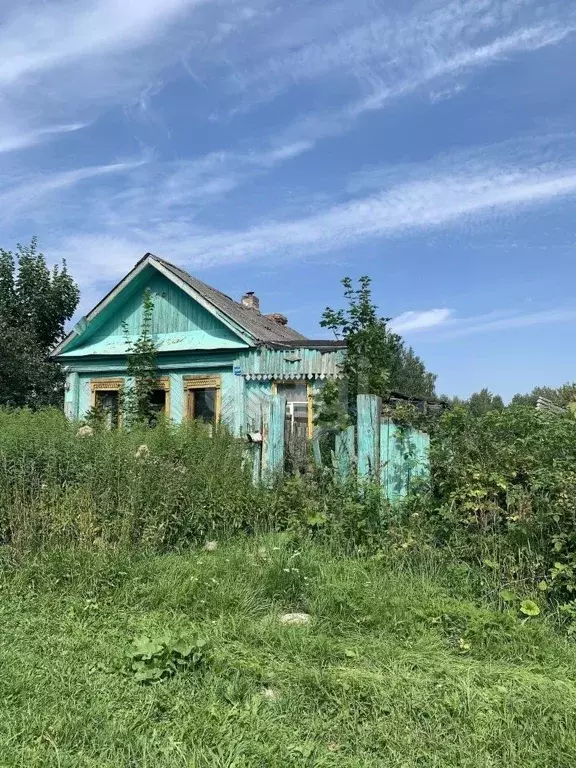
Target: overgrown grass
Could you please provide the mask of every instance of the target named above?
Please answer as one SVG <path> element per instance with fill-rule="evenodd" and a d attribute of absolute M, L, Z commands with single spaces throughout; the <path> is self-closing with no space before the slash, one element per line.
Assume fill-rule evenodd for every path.
<path fill-rule="evenodd" d="M 58 410 L 5 412 L 0 409 L 0 539 L 21 550 L 81 543 L 88 547 L 112 543 L 124 547 L 136 544 L 157 549 L 166 549 L 201 541 L 210 536 L 257 529 L 270 524 L 272 509 L 265 501 L 264 490 L 254 487 L 243 446 L 222 429 L 210 436 L 202 423 L 189 423 L 177 428 L 162 424 L 155 429 L 102 431 L 85 438 L 77 436 L 78 425 L 70 424 Z"/>
<path fill-rule="evenodd" d="M 569 768 L 576 760 L 576 647 L 554 631 L 547 614 L 527 619 L 513 610 L 481 598 L 477 576 L 467 567 L 449 569 L 433 555 L 417 564 L 391 556 L 352 558 L 286 535 L 231 540 L 212 553 L 200 549 L 181 554 L 149 555 L 110 551 L 41 553 L 13 563 L 7 552 L 1 574 L 0 717 L 0 766 L 131 768 L 320 766 L 397 767 L 495 766 Z M 161 684 L 141 685 L 129 671 L 127 651 L 133 639 L 142 635 L 155 639 L 168 633 L 186 638 L 200 636 L 212 642 L 212 657 L 205 667 L 181 672 Z M 282 626 L 277 619 L 283 611 L 305 611 L 312 617 L 308 626 Z"/>

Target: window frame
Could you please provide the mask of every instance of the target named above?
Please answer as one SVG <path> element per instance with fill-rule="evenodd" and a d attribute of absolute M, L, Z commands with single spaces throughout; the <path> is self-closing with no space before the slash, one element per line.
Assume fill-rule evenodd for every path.
<path fill-rule="evenodd" d="M 166 419 L 170 419 L 171 415 L 171 407 L 170 378 L 168 375 L 160 377 L 155 381 L 153 389 L 156 390 L 161 390 L 165 392 L 165 406 L 163 415 Z"/>
<path fill-rule="evenodd" d="M 193 419 L 194 395 L 195 390 L 206 389 L 213 389 L 216 391 L 215 402 L 215 425 L 219 425 L 221 418 L 221 406 L 222 400 L 221 375 L 215 375 L 210 376 L 202 375 L 188 375 L 183 377 L 183 385 L 185 396 L 185 418 L 189 420 Z"/>
<path fill-rule="evenodd" d="M 272 380 L 271 389 L 271 395 L 278 395 L 278 385 L 296 385 L 304 383 L 306 384 L 307 392 L 307 402 L 308 406 L 307 421 L 307 428 L 308 438 L 312 439 L 314 426 L 313 421 L 313 396 L 314 398 L 312 381 L 301 379 L 285 379 L 280 378 Z"/>
<path fill-rule="evenodd" d="M 119 392 L 125 385 L 127 379 L 120 377 L 113 378 L 93 378 L 90 380 L 91 400 L 91 406 L 93 409 L 96 405 L 96 392 Z M 171 402 L 170 377 L 167 375 L 158 378 L 155 382 L 154 389 L 165 391 L 165 404 L 164 415 L 169 420 L 171 412 Z M 118 411 L 118 427 L 123 426 L 123 414 L 119 402 Z"/>
<path fill-rule="evenodd" d="M 120 377 L 116 378 L 94 378 L 90 380 L 90 388 L 91 396 L 90 400 L 91 408 L 95 408 L 97 401 L 97 392 L 114 392 L 119 393 L 124 385 L 124 379 Z M 121 427 L 123 423 L 123 417 L 122 410 L 120 406 L 120 401 L 118 401 L 117 428 Z"/>

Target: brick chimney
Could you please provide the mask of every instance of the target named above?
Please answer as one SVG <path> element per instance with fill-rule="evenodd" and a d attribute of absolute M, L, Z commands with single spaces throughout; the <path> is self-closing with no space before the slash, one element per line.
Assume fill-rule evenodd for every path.
<path fill-rule="evenodd" d="M 258 313 L 260 310 L 260 302 L 258 298 L 253 291 L 249 291 L 242 297 L 241 302 L 242 305 L 250 309 L 255 309 Z"/>
<path fill-rule="evenodd" d="M 287 317 L 280 313 L 272 313 L 264 316 L 268 319 L 280 325 L 285 326 L 287 325 L 288 321 Z"/>

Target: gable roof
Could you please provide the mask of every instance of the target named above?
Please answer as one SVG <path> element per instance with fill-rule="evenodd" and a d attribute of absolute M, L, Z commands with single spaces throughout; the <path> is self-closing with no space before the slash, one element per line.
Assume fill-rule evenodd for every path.
<path fill-rule="evenodd" d="M 51 357 L 58 357 L 72 341 L 83 333 L 89 323 L 103 311 L 130 282 L 148 266 L 154 267 L 162 274 L 177 285 L 226 324 L 246 342 L 253 346 L 277 344 L 292 346 L 306 343 L 306 338 L 290 327 L 277 323 L 258 312 L 245 306 L 199 280 L 175 265 L 148 252 L 134 267 L 75 327 L 53 351 Z"/>
<path fill-rule="evenodd" d="M 192 276 L 184 270 L 148 252 L 145 257 L 161 264 L 170 272 L 196 291 L 207 301 L 248 332 L 259 343 L 265 343 L 305 341 L 305 337 L 295 330 L 286 325 L 282 325 L 266 317 L 256 310 L 246 307 L 223 293 Z"/>

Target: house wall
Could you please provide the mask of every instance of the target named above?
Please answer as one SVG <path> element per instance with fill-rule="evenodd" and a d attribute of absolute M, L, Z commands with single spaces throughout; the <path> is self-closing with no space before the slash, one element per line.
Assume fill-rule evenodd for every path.
<path fill-rule="evenodd" d="M 258 428 L 263 405 L 270 396 L 274 380 L 288 380 L 303 378 L 310 384 L 314 395 L 320 391 L 326 378 L 336 375 L 341 354 L 333 352 L 327 353 L 316 359 L 315 372 L 311 365 L 311 355 L 307 355 L 308 350 L 299 350 L 290 356 L 302 359 L 287 361 L 282 359 L 290 354 L 284 351 L 274 358 L 266 357 L 267 362 L 258 362 L 257 356 L 270 350 L 252 350 L 248 352 L 235 351 L 201 352 L 190 352 L 186 354 L 159 353 L 157 365 L 160 374 L 170 378 L 170 419 L 175 423 L 180 423 L 185 416 L 186 400 L 183 380 L 185 376 L 219 375 L 221 380 L 221 420 L 236 434 L 240 435 Z M 66 413 L 70 419 L 83 419 L 91 406 L 91 382 L 96 379 L 123 378 L 128 387 L 130 383 L 126 376 L 125 359 L 120 357 L 68 360 L 67 387 L 65 402 Z M 258 373 L 253 372 L 256 367 L 260 369 Z"/>
<path fill-rule="evenodd" d="M 180 423 L 185 415 L 185 393 L 183 380 L 185 376 L 219 375 L 221 379 L 221 418 L 231 429 L 238 433 L 242 432 L 244 404 L 243 378 L 233 374 L 234 357 L 231 353 L 209 354 L 200 355 L 191 353 L 185 356 L 170 356 L 160 355 L 158 359 L 158 369 L 162 376 L 168 375 L 170 380 L 170 418 L 176 423 Z M 91 407 L 91 380 L 111 378 L 122 378 L 129 386 L 129 381 L 125 374 L 125 362 L 121 359 L 69 361 L 68 365 L 70 369 L 67 375 L 66 412 L 70 419 L 82 419 Z"/>

